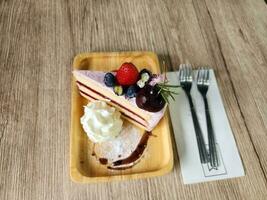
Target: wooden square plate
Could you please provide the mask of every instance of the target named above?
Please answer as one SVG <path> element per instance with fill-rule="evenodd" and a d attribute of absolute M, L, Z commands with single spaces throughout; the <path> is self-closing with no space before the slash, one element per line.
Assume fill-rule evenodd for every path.
<path fill-rule="evenodd" d="M 147 146 L 147 150 L 140 162 L 130 169 L 120 170 L 111 170 L 100 164 L 92 154 L 93 145 L 84 132 L 79 120 L 83 114 L 83 106 L 89 102 L 80 95 L 73 76 L 72 81 L 72 94 L 71 121 L 70 144 L 70 174 L 73 181 L 83 183 L 87 183 L 103 181 L 124 180 L 138 178 L 142 178 L 162 175 L 170 171 L 173 166 L 173 154 L 170 133 L 169 121 L 167 111 L 160 122 L 151 133 L 157 137 L 150 137 Z M 154 73 L 159 73 L 160 71 L 159 63 L 157 55 L 151 52 L 113 52 L 111 53 L 85 53 L 76 56 L 74 60 L 73 69 L 86 70 L 109 71 L 119 68 L 120 65 L 125 62 L 131 62 L 136 65 L 138 69 L 146 68 L 150 70 Z M 145 131 L 140 129 L 140 135 Z"/>

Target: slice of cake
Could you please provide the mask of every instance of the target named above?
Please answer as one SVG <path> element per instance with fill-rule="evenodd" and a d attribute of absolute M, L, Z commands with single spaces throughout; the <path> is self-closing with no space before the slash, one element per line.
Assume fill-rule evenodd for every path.
<path fill-rule="evenodd" d="M 116 95 L 111 87 L 107 87 L 104 82 L 105 72 L 80 70 L 74 70 L 73 73 L 76 79 L 77 84 L 81 95 L 89 100 L 106 100 L 108 104 L 109 104 L 115 107 L 122 113 L 122 117 L 130 121 L 138 126 L 143 128 L 148 131 L 151 131 L 158 123 L 162 117 L 165 111 L 165 107 L 160 110 L 161 111 L 155 112 L 149 112 L 145 110 L 138 107 L 136 103 L 136 98 L 126 98 L 125 95 L 120 96 Z"/>
<path fill-rule="evenodd" d="M 88 100 L 98 100 L 105 101 L 109 104 L 117 109 L 121 112 L 123 118 L 144 129 L 150 131 L 157 125 L 164 114 L 168 100 L 168 96 L 172 96 L 172 92 L 161 75 L 153 75 L 148 69 L 144 69 L 139 72 L 135 66 L 131 63 L 125 63 L 115 72 L 90 71 L 88 70 L 74 70 L 73 72 L 80 94 Z"/>

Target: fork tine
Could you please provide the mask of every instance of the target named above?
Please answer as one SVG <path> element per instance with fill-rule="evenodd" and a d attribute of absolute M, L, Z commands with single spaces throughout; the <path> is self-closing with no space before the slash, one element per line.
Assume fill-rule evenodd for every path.
<path fill-rule="evenodd" d="M 208 79 L 207 73 L 207 69 L 205 68 L 203 68 L 203 84 L 207 84 L 207 77 Z"/>
<path fill-rule="evenodd" d="M 187 71 L 186 66 L 187 65 L 183 64 L 183 77 L 186 82 L 187 75 Z"/>
<path fill-rule="evenodd" d="M 186 81 L 188 81 L 189 75 L 189 70 L 187 64 L 185 64 L 186 76 Z"/>
<path fill-rule="evenodd" d="M 184 72 L 183 68 L 183 64 L 180 64 L 179 75 L 179 77 L 180 83 L 183 78 Z"/>
<path fill-rule="evenodd" d="M 183 64 L 184 74 L 184 81 L 187 81 L 187 69 L 186 64 Z"/>
<path fill-rule="evenodd" d="M 185 81 L 185 69 L 184 64 L 181 64 L 181 69 L 180 73 L 181 71 L 180 81 Z"/>
<path fill-rule="evenodd" d="M 189 71 L 189 81 L 193 82 L 192 81 L 192 67 L 189 63 L 188 65 Z"/>
<path fill-rule="evenodd" d="M 206 79 L 207 77 L 206 82 L 208 85 L 210 81 L 209 76 L 209 72 L 210 74 L 209 70 L 210 71 L 207 67 L 206 71 L 207 69 L 207 76 Z"/>
<path fill-rule="evenodd" d="M 207 77 L 207 73 L 206 68 L 203 68 L 203 84 L 206 84 Z"/>
<path fill-rule="evenodd" d="M 184 70 L 184 81 L 187 81 L 187 78 L 188 74 L 186 64 L 183 64 Z"/>
<path fill-rule="evenodd" d="M 205 67 L 202 67 L 202 84 L 205 84 L 206 78 L 206 71 Z"/>
<path fill-rule="evenodd" d="M 203 84 L 203 68 L 202 66 L 199 70 L 198 74 L 199 73 L 198 79 L 199 77 L 198 81 L 198 84 Z"/>
<path fill-rule="evenodd" d="M 180 82 L 181 82 L 183 75 L 183 64 L 180 64 L 180 65 L 179 69 L 180 67 L 179 72 L 179 78 Z"/>
<path fill-rule="evenodd" d="M 200 82 L 200 68 L 197 72 L 197 84 L 201 83 Z"/>
<path fill-rule="evenodd" d="M 187 80 L 189 80 L 191 75 L 190 64 L 186 64 L 187 72 Z"/>

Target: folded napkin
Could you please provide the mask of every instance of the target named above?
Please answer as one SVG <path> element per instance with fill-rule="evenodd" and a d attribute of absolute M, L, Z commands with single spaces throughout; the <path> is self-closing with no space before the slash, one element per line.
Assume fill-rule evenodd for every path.
<path fill-rule="evenodd" d="M 213 70 L 210 70 L 210 86 L 207 95 L 211 118 L 215 135 L 216 144 L 219 157 L 219 161 L 220 165 L 218 170 L 212 169 L 209 164 L 201 164 L 199 156 L 198 148 L 189 104 L 186 96 L 183 90 L 180 88 L 179 95 L 175 95 L 175 101 L 170 101 L 169 109 L 177 147 L 178 151 L 182 175 L 184 183 L 188 184 L 223 179 L 244 176 L 244 171 L 232 131 L 230 127 L 219 91 Z M 208 149 L 208 142 L 205 112 L 204 103 L 200 93 L 199 93 L 197 89 L 195 81 L 191 90 L 192 98 L 207 147 Z M 170 84 L 179 84 L 178 78 L 179 76 L 179 72 L 168 72 L 167 77 Z M 195 70 L 193 74 L 197 74 Z"/>

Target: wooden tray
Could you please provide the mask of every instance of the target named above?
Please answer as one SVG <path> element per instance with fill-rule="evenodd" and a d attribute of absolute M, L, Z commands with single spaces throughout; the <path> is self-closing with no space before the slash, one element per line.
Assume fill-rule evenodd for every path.
<path fill-rule="evenodd" d="M 88 101 L 80 95 L 74 79 L 72 77 L 72 97 L 71 120 L 70 147 L 70 173 L 72 181 L 83 183 L 87 183 L 103 181 L 124 180 L 138 178 L 142 178 L 162 175 L 170 171 L 173 166 L 173 156 L 168 115 L 166 114 L 157 126 L 152 132 L 157 137 L 151 137 L 148 141 L 147 151 L 141 161 L 132 168 L 124 170 L 110 170 L 105 167 L 107 166 L 102 165 L 91 155 L 92 151 L 92 144 L 84 132 L 80 123 L 80 118 L 83 114 L 83 105 L 86 105 Z M 118 68 L 123 62 L 131 62 L 137 66 L 139 70 L 145 67 L 155 73 L 159 73 L 160 71 L 158 57 L 153 52 L 114 52 L 112 53 L 85 53 L 76 56 L 74 60 L 73 69 L 110 71 Z M 144 132 L 141 128 L 139 132 Z"/>

